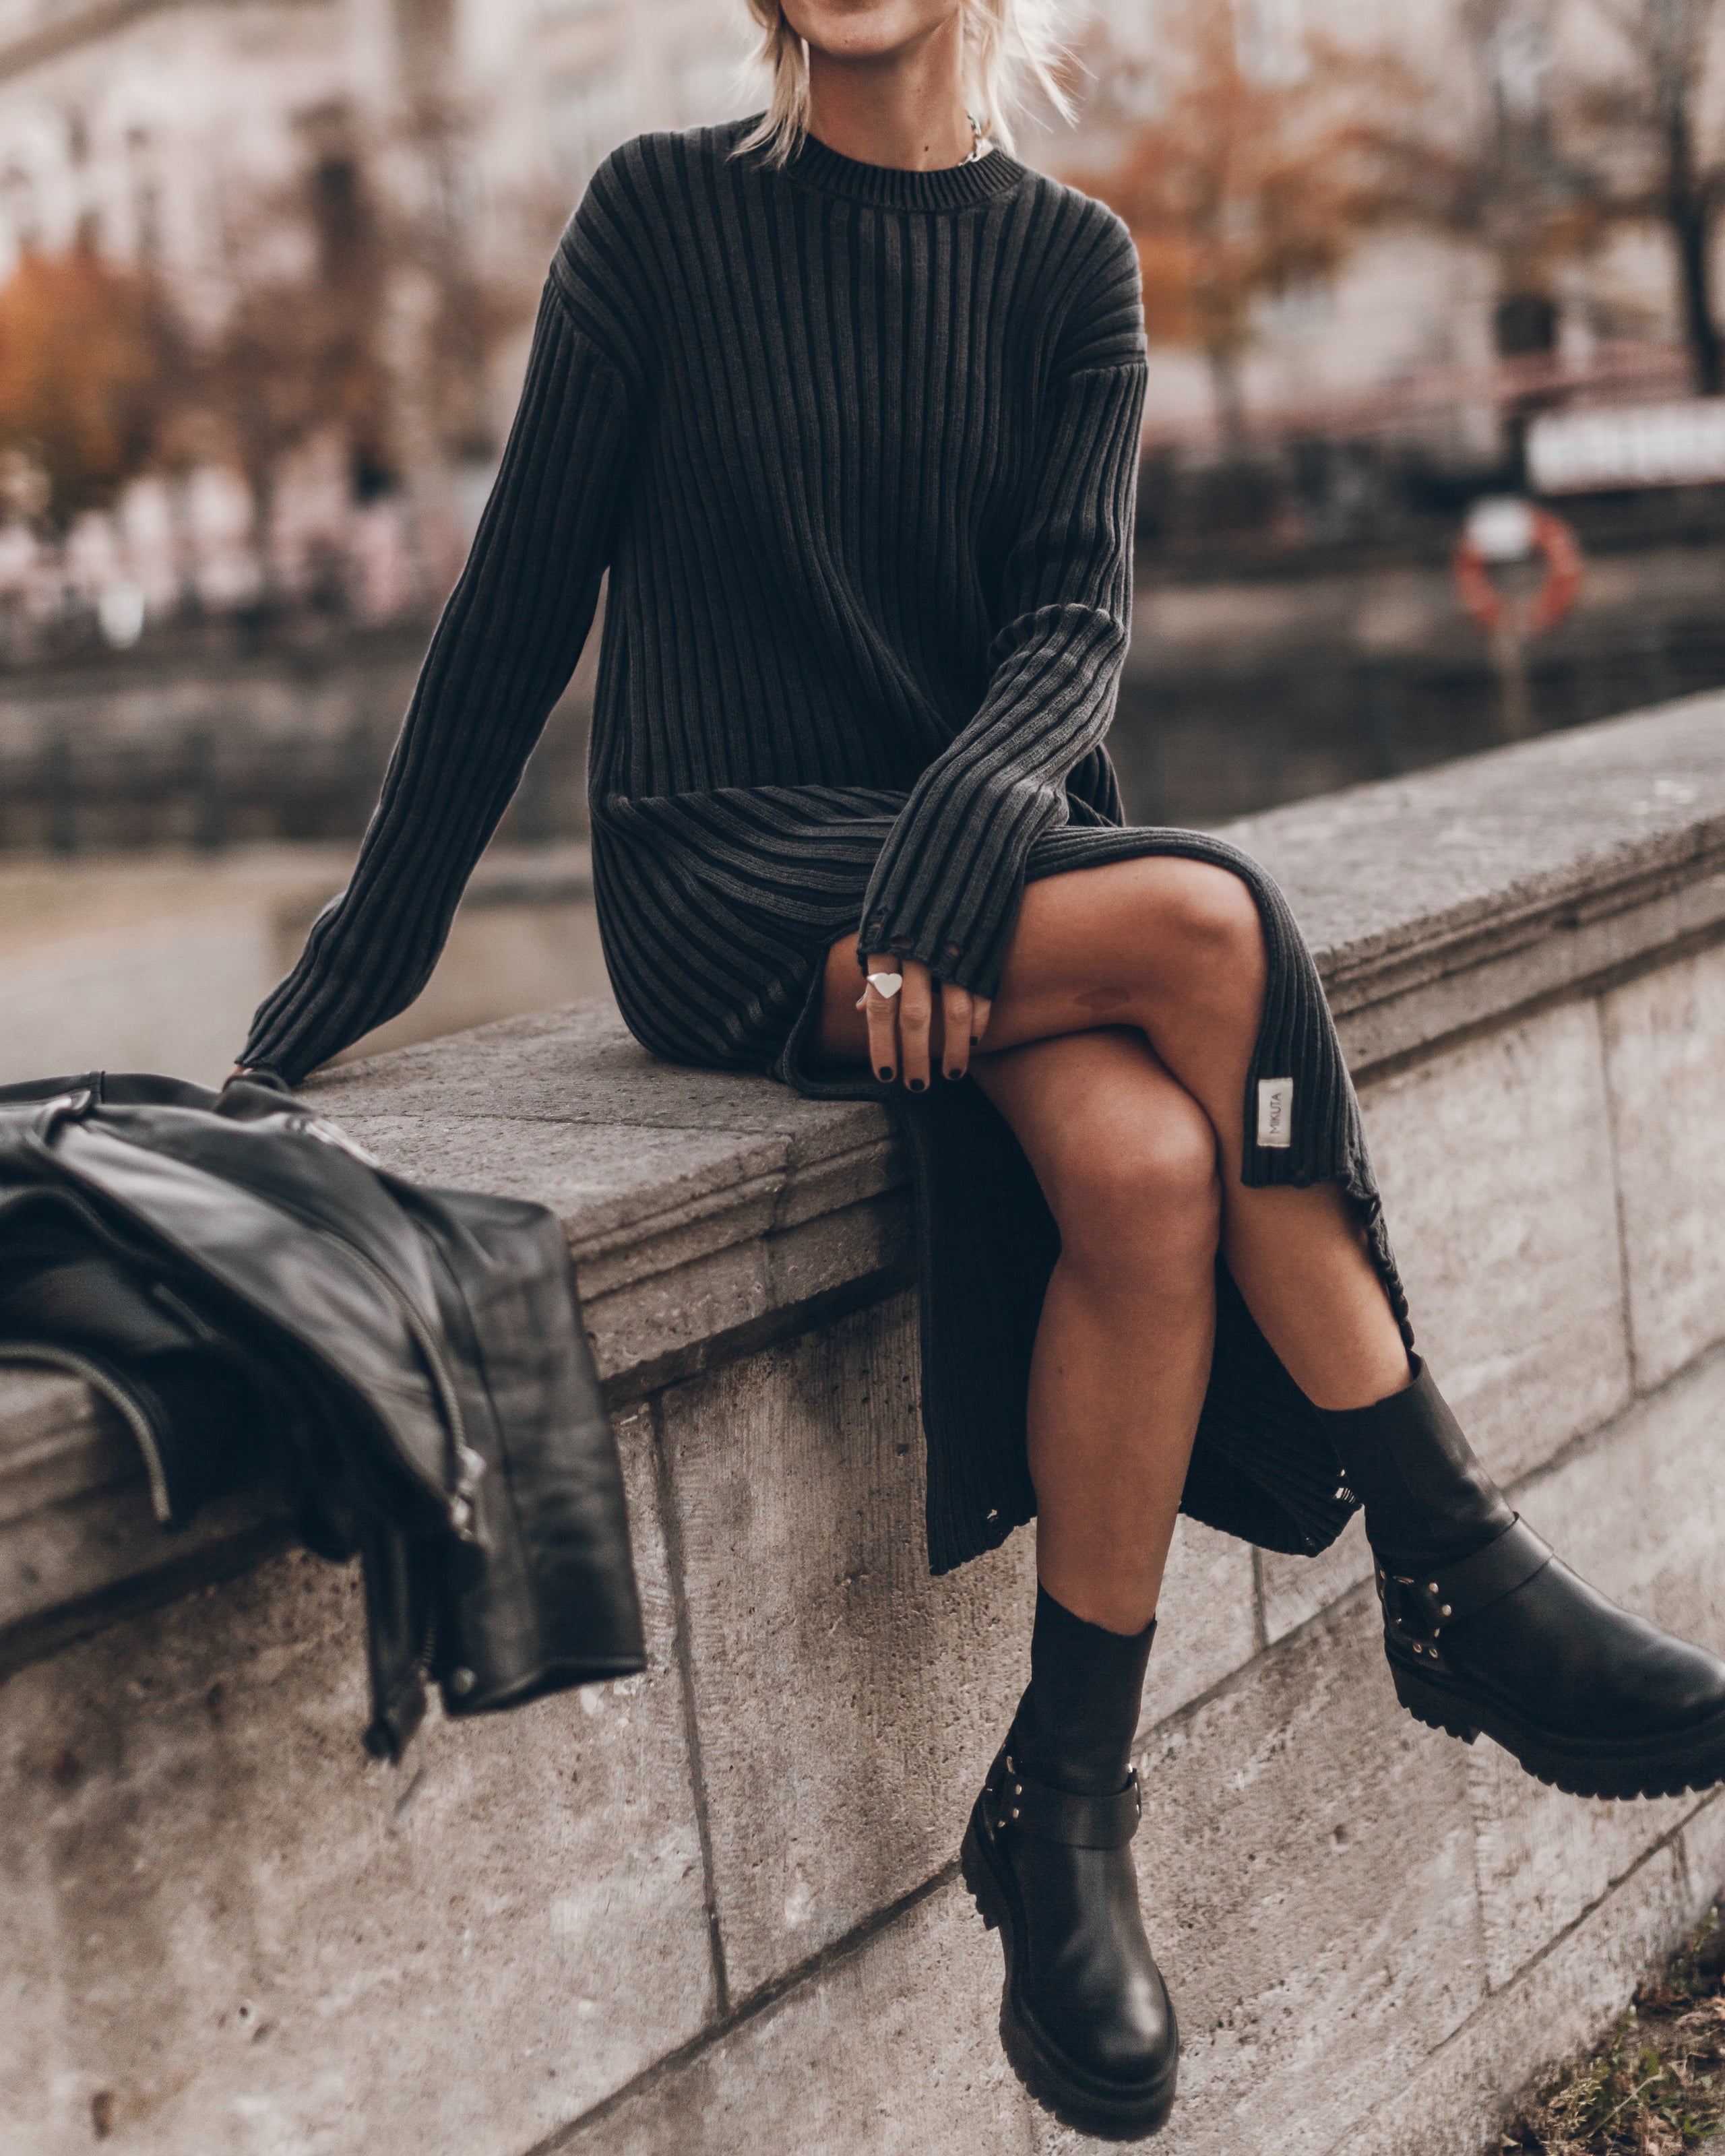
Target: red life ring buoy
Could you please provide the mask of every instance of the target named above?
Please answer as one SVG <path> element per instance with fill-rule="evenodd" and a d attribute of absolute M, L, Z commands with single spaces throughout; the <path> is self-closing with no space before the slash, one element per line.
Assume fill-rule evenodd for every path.
<path fill-rule="evenodd" d="M 1570 527 L 1553 513 L 1536 507 L 1531 513 L 1533 547 L 1546 564 L 1543 581 L 1512 625 L 1519 635 L 1534 635 L 1549 631 L 1563 619 L 1574 603 L 1582 581 L 1583 562 L 1579 545 Z M 1512 603 L 1491 581 L 1486 557 L 1471 537 L 1464 533 L 1453 563 L 1458 593 L 1469 615 L 1482 630 L 1490 634 L 1506 623 Z"/>

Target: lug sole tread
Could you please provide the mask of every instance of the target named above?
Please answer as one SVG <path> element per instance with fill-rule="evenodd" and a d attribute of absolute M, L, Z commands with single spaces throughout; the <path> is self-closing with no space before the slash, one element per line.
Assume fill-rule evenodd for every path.
<path fill-rule="evenodd" d="M 1471 1744 L 1483 1732 L 1506 1750 L 1532 1778 L 1563 1794 L 1599 1800 L 1632 1800 L 1704 1793 L 1725 1779 L 1725 1749 L 1716 1762 L 1690 1761 L 1638 1766 L 1633 1761 L 1601 1761 L 1591 1770 L 1578 1762 L 1558 1761 L 1487 1715 L 1475 1722 L 1461 1714 L 1422 1673 L 1404 1672 L 1392 1662 L 1392 1672 L 1399 1703 L 1418 1722 Z"/>

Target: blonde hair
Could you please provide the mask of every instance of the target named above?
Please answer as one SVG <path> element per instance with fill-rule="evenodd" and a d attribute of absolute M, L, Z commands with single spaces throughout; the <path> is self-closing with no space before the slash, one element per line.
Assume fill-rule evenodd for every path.
<path fill-rule="evenodd" d="M 1063 118 L 1071 118 L 1071 105 L 1055 71 L 1062 53 L 1056 27 L 1060 0 L 959 0 L 964 49 L 964 94 L 968 110 L 988 140 L 1009 151 L 1014 146 L 1012 116 L 1022 108 L 1027 87 L 1034 82 Z M 737 154 L 762 149 L 769 163 L 783 165 L 797 151 L 806 128 L 809 87 L 808 54 L 804 42 L 786 19 L 780 0 L 747 0 L 751 13 L 763 32 L 758 55 L 771 73 L 771 102 L 758 124 L 738 146 Z"/>

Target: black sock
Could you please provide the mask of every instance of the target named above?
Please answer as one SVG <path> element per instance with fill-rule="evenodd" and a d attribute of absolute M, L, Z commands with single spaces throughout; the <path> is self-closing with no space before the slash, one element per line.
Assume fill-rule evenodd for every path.
<path fill-rule="evenodd" d="M 1319 1412 L 1335 1445 L 1348 1482 L 1364 1505 L 1368 1537 L 1375 1552 L 1386 1560 L 1417 1566 L 1458 1561 L 1493 1541 L 1516 1517 L 1476 1455 L 1425 1367 L 1416 1363 L 1414 1382 L 1402 1391 L 1363 1409 Z"/>
<path fill-rule="evenodd" d="M 1014 1725 L 1031 1770 L 1039 1779 L 1079 1794 L 1110 1795 L 1124 1787 L 1141 1707 L 1145 1674 L 1156 1620 L 1134 1635 L 1122 1635 L 1077 1618 L 1039 1584 L 1031 1648 L 1032 1680 Z"/>

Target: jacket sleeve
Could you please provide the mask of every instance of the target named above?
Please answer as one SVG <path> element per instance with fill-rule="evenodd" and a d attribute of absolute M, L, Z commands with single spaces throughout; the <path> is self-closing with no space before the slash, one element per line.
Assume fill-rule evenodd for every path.
<path fill-rule="evenodd" d="M 987 995 L 994 992 L 1018 911 L 1028 855 L 1034 839 L 1066 819 L 1065 778 L 1101 738 L 1111 718 L 1129 627 L 1133 514 L 1145 377 L 1136 259 L 1122 228 L 1109 219 L 1113 238 L 1087 307 L 1062 336 L 1044 403 L 1022 518 L 1003 576 L 1003 624 L 991 645 L 989 685 L 977 715 L 922 775 L 880 855 L 864 904 L 859 955 L 888 950 L 922 960 L 937 977 Z"/>
<path fill-rule="evenodd" d="M 578 325 L 555 271 L 542 295 L 521 403 L 469 559 L 434 633 L 347 889 L 316 919 L 298 963 L 258 1010 L 241 1060 L 296 1080 L 413 1002 L 431 976 L 467 880 L 509 801 L 552 708 L 568 682 L 588 632 L 609 550 L 635 422 L 630 385 L 616 360 Z"/>

